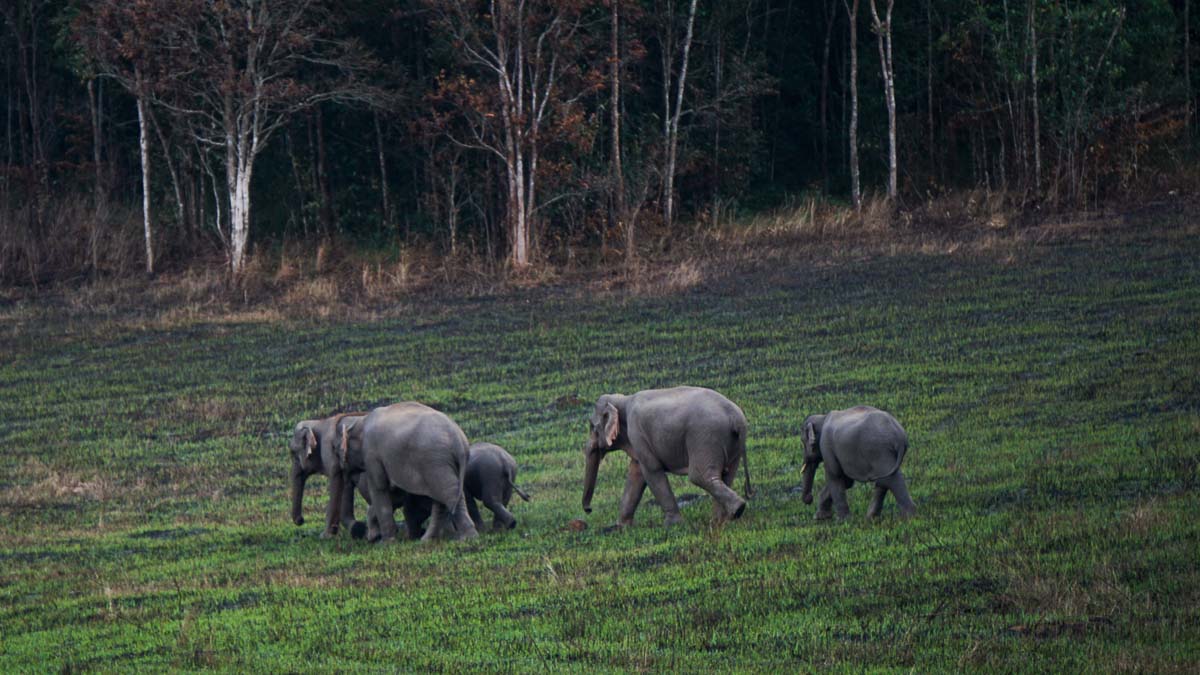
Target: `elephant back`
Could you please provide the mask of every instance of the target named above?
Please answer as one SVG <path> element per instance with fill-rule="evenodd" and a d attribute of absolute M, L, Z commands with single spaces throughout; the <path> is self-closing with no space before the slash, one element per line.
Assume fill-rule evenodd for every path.
<path fill-rule="evenodd" d="M 893 474 L 900 466 L 907 448 L 907 434 L 897 420 L 886 412 L 865 405 L 849 409 L 831 412 L 826 418 L 821 435 L 821 446 L 833 452 L 844 475 L 860 482 L 872 482 Z"/>

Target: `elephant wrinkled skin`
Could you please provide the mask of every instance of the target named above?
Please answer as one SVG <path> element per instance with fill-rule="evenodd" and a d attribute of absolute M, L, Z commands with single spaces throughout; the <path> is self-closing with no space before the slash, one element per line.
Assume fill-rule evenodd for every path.
<path fill-rule="evenodd" d="M 390 541 L 396 537 L 395 507 L 403 506 L 410 537 L 424 519 L 419 512 L 423 506 L 429 505 L 430 525 L 422 537 L 425 541 L 444 536 L 460 539 L 477 536 L 477 531 L 467 512 L 464 483 L 468 459 L 468 444 L 465 434 L 448 416 L 420 403 L 405 402 L 375 409 L 362 419 L 347 419 L 337 429 L 341 440 L 342 466 L 347 478 L 364 473 L 370 499 L 367 538 L 372 541 Z"/>
<path fill-rule="evenodd" d="M 582 506 L 589 514 L 600 462 L 605 454 L 618 449 L 624 450 L 630 459 L 625 487 L 620 506 L 620 525 L 630 525 L 647 484 L 662 509 L 667 526 L 682 521 L 678 505 L 669 485 L 667 474 L 687 475 L 693 483 L 708 492 L 714 498 L 714 518 L 720 522 L 740 518 L 747 502 L 731 488 L 738 464 L 745 460 L 747 423 L 743 412 L 738 406 L 716 391 L 695 387 L 677 387 L 668 389 L 646 390 L 630 395 L 610 394 L 599 397 L 589 421 L 590 435 L 584 450 L 586 465 Z M 745 493 L 750 496 L 749 471 L 746 465 Z"/>
<path fill-rule="evenodd" d="M 529 501 L 529 496 L 514 484 L 517 472 L 516 462 L 509 453 L 499 446 L 489 443 L 474 443 L 469 448 L 469 460 L 464 484 L 467 494 L 467 505 L 470 516 L 477 529 L 484 527 L 476 499 L 494 514 L 493 530 L 510 529 L 516 527 L 516 518 L 506 509 L 514 491 L 525 501 Z"/>
<path fill-rule="evenodd" d="M 825 519 L 831 516 L 831 507 L 835 508 L 840 520 L 850 514 L 845 491 L 856 482 L 873 482 L 875 486 L 872 501 L 867 513 L 869 519 L 879 514 L 888 491 L 892 491 L 902 515 L 906 517 L 915 514 L 915 507 L 909 495 L 905 479 L 900 467 L 908 448 L 907 434 L 897 420 L 888 413 L 869 406 L 859 406 L 843 410 L 836 410 L 824 415 L 812 415 L 805 420 L 803 433 L 804 463 L 802 470 L 802 498 L 806 504 L 812 502 L 812 486 L 817 466 L 824 462 L 826 483 L 820 494 L 816 519 Z"/>

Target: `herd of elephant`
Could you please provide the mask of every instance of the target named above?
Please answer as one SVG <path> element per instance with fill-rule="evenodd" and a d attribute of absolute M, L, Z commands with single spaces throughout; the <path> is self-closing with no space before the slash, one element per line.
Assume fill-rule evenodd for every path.
<path fill-rule="evenodd" d="M 395 508 L 402 508 L 407 539 L 471 538 L 484 526 L 476 500 L 494 514 L 493 529 L 515 528 L 516 520 L 508 508 L 513 492 L 528 501 L 530 497 L 516 485 L 517 464 L 509 453 L 493 443 L 469 443 L 462 429 L 445 414 L 417 402 L 403 402 L 362 413 L 348 413 L 297 423 L 291 441 L 292 521 L 301 526 L 304 485 L 309 477 L 320 472 L 329 478 L 329 499 L 322 537 L 333 537 L 343 528 L 372 542 L 396 539 Z M 744 469 L 746 498 L 751 492 L 746 450 L 747 423 L 742 409 L 717 391 L 695 386 L 600 396 L 589 419 L 589 437 L 584 447 L 585 471 L 582 507 L 589 514 L 601 458 L 615 450 L 624 450 L 630 461 L 619 513 L 619 526 L 629 525 L 648 485 L 669 526 L 683 520 L 666 474 L 684 475 L 714 498 L 714 519 L 720 523 L 741 517 L 747 501 L 731 488 L 740 463 Z M 874 483 L 874 493 L 867 515 L 877 517 L 889 490 L 904 517 L 915 511 L 900 467 L 908 447 L 906 432 L 892 415 L 871 407 L 861 406 L 808 417 L 803 426 L 802 499 L 810 505 L 817 466 L 824 463 L 826 481 L 818 499 L 817 519 L 849 516 L 846 492 L 856 481 Z M 369 503 L 366 527 L 354 517 L 355 490 Z"/>

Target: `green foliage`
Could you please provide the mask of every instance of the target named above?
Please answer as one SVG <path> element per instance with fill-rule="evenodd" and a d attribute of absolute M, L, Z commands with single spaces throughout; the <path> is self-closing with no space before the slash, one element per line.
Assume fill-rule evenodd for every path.
<path fill-rule="evenodd" d="M 1197 551 L 1200 423 L 1199 246 L 1190 223 L 1181 221 L 1048 245 L 951 255 L 913 254 L 816 267 L 795 263 L 660 299 L 526 292 L 511 298 L 443 301 L 403 319 L 348 324 L 192 323 L 164 327 L 111 324 L 78 318 L 27 324 L 0 353 L 0 439 L 7 452 L 0 474 L 0 672 L 71 669 L 668 671 L 802 669 L 1193 670 L 1200 666 Z M 324 481 L 312 480 L 301 529 L 287 520 L 286 432 L 298 418 L 408 398 L 430 402 L 456 419 L 472 439 L 495 441 L 513 453 L 533 502 L 514 504 L 519 529 L 461 544 L 371 546 L 357 540 L 318 541 Z M 713 529 L 707 498 L 682 508 L 687 524 L 667 532 L 648 496 L 632 529 L 612 532 L 624 466 L 615 455 L 603 465 L 590 528 L 577 534 L 563 527 L 580 512 L 584 419 L 595 395 L 680 383 L 712 386 L 742 405 L 750 422 L 749 460 L 758 493 L 740 522 Z M 799 498 L 799 424 L 806 414 L 867 402 L 894 412 L 912 437 L 905 469 L 920 515 L 901 522 L 890 499 L 879 522 L 864 521 L 868 489 L 851 490 L 852 520 L 819 524 Z M 700 491 L 676 477 L 677 496 Z"/>

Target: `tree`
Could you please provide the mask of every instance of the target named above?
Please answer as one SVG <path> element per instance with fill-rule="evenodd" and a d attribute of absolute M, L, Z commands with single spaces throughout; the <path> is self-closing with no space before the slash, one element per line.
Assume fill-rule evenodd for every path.
<path fill-rule="evenodd" d="M 583 64 L 597 60 L 592 31 L 580 31 L 590 15 L 594 0 L 491 0 L 484 9 L 475 9 L 457 0 L 428 0 L 428 7 L 435 12 L 437 28 L 452 38 L 462 73 L 455 77 L 440 76 L 431 101 L 437 109 L 450 110 L 465 123 L 465 133 L 456 131 L 447 118 L 443 123 L 453 143 L 492 154 L 503 163 L 506 187 L 506 216 L 511 262 L 517 269 L 529 266 L 538 210 L 569 194 L 564 192 L 539 203 L 545 146 L 554 141 L 578 145 L 584 116 L 577 105 L 583 97 L 603 88 L 603 68 L 589 69 Z"/>
<path fill-rule="evenodd" d="M 373 64 L 353 41 L 341 38 L 328 3 L 316 0 L 226 0 L 215 4 L 206 0 L 99 0 L 78 18 L 74 27 L 88 50 L 106 72 L 122 81 L 131 81 L 156 103 L 187 121 L 206 149 L 223 153 L 229 208 L 229 262 L 235 278 L 243 272 L 250 230 L 251 184 L 255 163 L 275 131 L 293 114 L 328 100 L 354 101 L 368 99 L 371 91 L 360 79 Z"/>
<path fill-rule="evenodd" d="M 858 65 L 857 56 L 857 14 L 860 0 L 842 0 L 848 14 L 849 32 L 850 70 L 849 75 L 849 88 L 851 97 L 848 133 L 849 139 L 849 155 L 852 199 L 856 209 L 861 209 L 862 200 L 859 173 L 858 143 L 857 139 L 859 106 L 858 101 L 857 74 Z"/>
<path fill-rule="evenodd" d="M 877 37 L 888 118 L 888 136 L 889 146 L 888 165 L 889 169 L 888 180 L 888 198 L 894 200 L 897 196 L 897 146 L 896 137 L 897 129 L 893 55 L 892 46 L 892 16 L 894 0 L 887 0 L 885 20 L 881 21 L 876 5 L 876 0 L 870 0 L 873 25 Z"/>
<path fill-rule="evenodd" d="M 675 199 L 674 183 L 678 150 L 679 126 L 688 71 L 689 55 L 693 37 L 697 0 L 691 0 L 686 21 L 686 31 L 681 48 L 682 52 L 678 78 L 674 79 L 674 9 L 673 0 L 667 0 L 665 11 L 660 14 L 660 42 L 663 77 L 663 138 L 665 149 L 663 173 L 663 207 L 664 223 L 668 228 L 673 224 Z M 672 88 L 674 88 L 674 105 L 672 106 Z"/>

